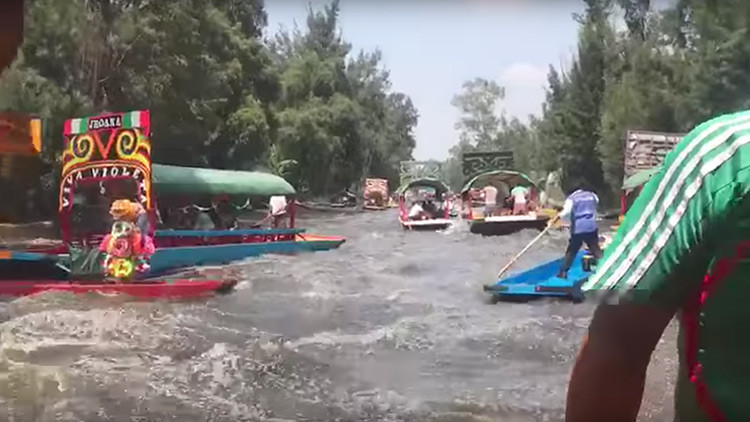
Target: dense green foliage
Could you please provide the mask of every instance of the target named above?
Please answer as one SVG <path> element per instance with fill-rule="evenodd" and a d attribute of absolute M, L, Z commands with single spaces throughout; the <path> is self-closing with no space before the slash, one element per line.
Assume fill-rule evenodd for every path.
<path fill-rule="evenodd" d="M 577 55 L 567 69 L 550 68 L 546 99 L 541 116 L 531 118 L 529 124 L 488 115 L 503 98 L 503 89 L 492 82 L 477 80 L 467 82 L 454 103 L 463 116 L 457 125 L 461 135 L 445 167 L 453 188 L 460 177 L 460 152 L 467 150 L 513 149 L 519 170 L 540 176 L 549 171 L 561 170 L 564 185 L 569 186 L 582 179 L 589 180 L 605 198 L 614 199 L 623 179 L 623 158 L 622 147 L 626 130 L 633 129 L 672 132 L 687 132 L 697 124 L 718 114 L 747 108 L 750 104 L 750 47 L 748 35 L 750 28 L 750 2 L 740 1 L 679 0 L 663 10 L 653 10 L 650 0 L 586 0 L 585 14 L 576 17 L 580 25 Z M 624 31 L 615 30 L 615 16 L 624 17 Z"/>
<path fill-rule="evenodd" d="M 276 34 L 263 33 L 268 22 L 262 0 L 35 0 L 27 6 L 26 34 L 19 58 L 0 78 L 0 110 L 20 110 L 45 117 L 45 157 L 50 164 L 60 152 L 63 120 L 108 111 L 151 110 L 154 162 L 235 169 L 265 169 L 286 176 L 298 190 L 320 195 L 359 185 L 366 176 L 387 177 L 397 186 L 399 161 L 411 159 L 415 143 L 413 132 L 418 117 L 409 97 L 391 90 L 388 73 L 381 65 L 380 52 L 353 52 L 338 30 L 338 0 L 319 11 L 310 10 L 304 30 L 283 31 Z"/>

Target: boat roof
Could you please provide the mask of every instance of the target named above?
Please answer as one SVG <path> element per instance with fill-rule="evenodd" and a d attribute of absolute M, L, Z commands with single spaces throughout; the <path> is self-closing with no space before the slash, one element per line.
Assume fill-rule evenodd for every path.
<path fill-rule="evenodd" d="M 660 167 L 654 167 L 649 169 L 641 170 L 626 178 L 623 183 L 622 190 L 628 190 L 636 188 L 643 185 L 648 182 L 652 176 L 660 170 Z"/>
<path fill-rule="evenodd" d="M 496 171 L 485 172 L 474 177 L 465 184 L 461 192 L 462 193 L 466 193 L 476 185 L 483 182 L 500 182 L 512 187 L 520 185 L 527 187 L 537 187 L 535 183 L 526 175 L 517 171 L 503 170 L 494 170 Z"/>
<path fill-rule="evenodd" d="M 225 170 L 207 168 L 187 167 L 159 164 L 152 164 L 152 171 L 153 183 L 158 195 L 196 195 L 194 194 L 253 196 L 291 195 L 295 193 L 294 187 L 281 177 L 268 173 L 253 171 Z"/>
<path fill-rule="evenodd" d="M 424 177 L 410 180 L 400 186 L 397 191 L 398 194 L 403 194 L 408 190 L 414 187 L 431 187 L 435 189 L 437 193 L 441 193 L 448 192 L 450 189 L 445 183 L 440 180 L 436 178 L 428 177 Z"/>

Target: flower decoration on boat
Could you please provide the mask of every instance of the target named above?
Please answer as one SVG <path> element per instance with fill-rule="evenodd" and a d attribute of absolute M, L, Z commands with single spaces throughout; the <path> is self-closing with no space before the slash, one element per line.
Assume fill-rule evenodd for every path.
<path fill-rule="evenodd" d="M 135 224 L 141 211 L 139 204 L 128 200 L 116 200 L 111 206 L 110 213 L 114 220 L 111 231 L 104 239 L 99 247 L 106 255 L 103 265 L 106 275 L 122 282 L 130 280 L 137 273 L 146 273 L 150 267 L 148 261 L 149 257 L 154 253 L 155 248 L 152 240 L 146 233 L 142 233 Z"/>

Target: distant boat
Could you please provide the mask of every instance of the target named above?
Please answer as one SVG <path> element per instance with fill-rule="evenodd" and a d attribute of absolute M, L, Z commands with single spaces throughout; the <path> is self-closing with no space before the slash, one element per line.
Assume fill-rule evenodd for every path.
<path fill-rule="evenodd" d="M 419 230 L 438 230 L 448 228 L 452 223 L 450 217 L 451 205 L 448 195 L 449 189 L 447 185 L 438 179 L 434 178 L 418 178 L 410 181 L 402 185 L 397 191 L 399 199 L 399 222 L 404 229 Z M 409 218 L 409 211 L 411 206 L 420 201 L 428 198 L 433 198 L 436 210 L 439 216 L 433 214 L 429 214 L 429 210 L 424 210 L 425 214 L 421 217 L 415 219 Z"/>

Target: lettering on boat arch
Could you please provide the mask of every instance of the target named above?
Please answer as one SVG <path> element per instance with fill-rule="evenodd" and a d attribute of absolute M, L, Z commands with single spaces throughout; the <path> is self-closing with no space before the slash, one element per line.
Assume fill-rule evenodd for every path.
<path fill-rule="evenodd" d="M 403 184 L 411 180 L 426 178 L 432 178 L 441 179 L 442 167 L 441 163 L 433 160 L 434 161 L 401 161 L 400 166 L 400 179 L 402 184 Z"/>
<path fill-rule="evenodd" d="M 69 210 L 72 205 L 72 198 L 77 182 L 84 180 L 105 180 L 131 178 L 136 181 L 138 200 L 147 210 L 152 209 L 150 119 L 149 111 L 134 111 L 122 113 L 110 113 L 97 116 L 70 119 L 65 122 L 61 180 L 59 194 L 59 211 Z"/>
<path fill-rule="evenodd" d="M 477 175 L 496 170 L 514 170 L 514 156 L 512 151 L 488 151 L 484 152 L 466 152 L 462 154 L 462 172 L 464 179 L 464 184 Z"/>

